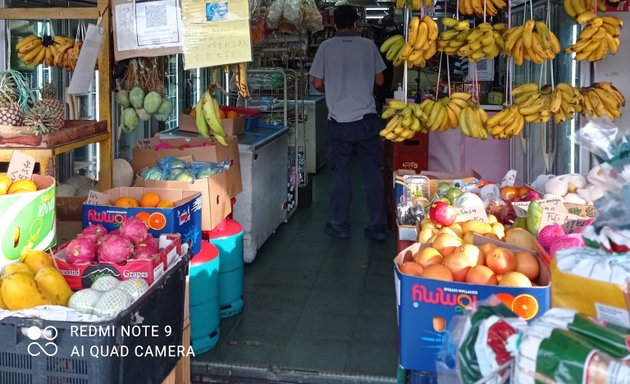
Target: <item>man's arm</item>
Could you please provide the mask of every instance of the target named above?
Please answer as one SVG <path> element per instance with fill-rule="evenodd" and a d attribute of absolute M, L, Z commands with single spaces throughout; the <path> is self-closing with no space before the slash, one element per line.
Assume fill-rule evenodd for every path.
<path fill-rule="evenodd" d="M 318 91 L 323 93 L 325 91 L 324 80 L 320 78 L 314 77 L 313 78 L 312 83 L 314 88 Z"/>
<path fill-rule="evenodd" d="M 380 72 L 375 74 L 375 78 L 374 82 L 376 86 L 382 86 L 384 83 L 384 76 L 382 72 Z"/>

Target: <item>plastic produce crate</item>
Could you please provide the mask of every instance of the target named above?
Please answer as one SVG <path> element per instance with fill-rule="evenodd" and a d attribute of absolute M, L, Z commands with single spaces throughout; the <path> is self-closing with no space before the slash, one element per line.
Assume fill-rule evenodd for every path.
<path fill-rule="evenodd" d="M 85 322 L 51 321 L 34 318 L 8 317 L 0 321 L 0 383 L 5 384 L 112 384 L 161 383 L 175 367 L 181 356 L 176 350 L 184 349 L 182 339 L 184 315 L 184 295 L 189 266 L 190 254 L 187 254 L 158 280 L 150 288 L 142 297 L 112 320 L 100 322 Z M 123 329 L 129 331 L 132 335 L 123 334 Z M 90 329 L 97 335 L 88 333 Z"/>

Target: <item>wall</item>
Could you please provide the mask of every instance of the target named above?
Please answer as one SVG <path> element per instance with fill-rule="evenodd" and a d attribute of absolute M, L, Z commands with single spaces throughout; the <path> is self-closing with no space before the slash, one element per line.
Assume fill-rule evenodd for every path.
<path fill-rule="evenodd" d="M 627 27 L 630 25 L 630 13 L 615 12 L 607 14 L 621 18 L 624 22 L 625 28 L 622 29 L 621 36 L 621 45 L 617 54 L 613 56 L 609 54 L 604 60 L 595 64 L 595 77 L 594 81 L 609 81 L 623 93 L 628 101 L 624 108 L 622 117 L 616 120 L 617 125 L 624 128 L 630 134 L 630 75 L 626 71 L 630 63 L 630 28 Z M 582 84 L 588 85 L 588 81 Z"/>

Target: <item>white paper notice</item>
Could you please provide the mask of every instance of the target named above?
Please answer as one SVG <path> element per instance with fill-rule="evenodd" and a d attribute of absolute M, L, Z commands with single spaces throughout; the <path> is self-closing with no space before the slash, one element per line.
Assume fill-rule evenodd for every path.
<path fill-rule="evenodd" d="M 115 11 L 115 23 L 116 47 L 118 51 L 124 51 L 153 48 L 177 47 L 181 46 L 183 38 L 180 11 L 177 0 L 152 0 L 150 1 L 140 1 L 118 4 L 114 7 Z"/>
<path fill-rule="evenodd" d="M 104 29 L 93 24 L 89 24 L 87 30 L 85 38 L 82 45 L 78 60 L 67 90 L 67 94 L 83 94 L 88 92 L 92 81 L 94 77 L 96 61 L 98 57 L 104 32 Z"/>

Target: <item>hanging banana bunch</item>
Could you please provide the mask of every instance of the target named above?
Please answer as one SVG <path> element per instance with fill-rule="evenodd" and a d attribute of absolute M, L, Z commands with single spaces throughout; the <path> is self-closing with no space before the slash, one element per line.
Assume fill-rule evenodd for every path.
<path fill-rule="evenodd" d="M 198 102 L 195 107 L 195 120 L 198 131 L 203 137 L 208 138 L 213 137 L 216 141 L 225 146 L 228 145 L 225 137 L 227 136 L 221 122 L 220 115 L 219 104 L 215 97 L 211 94 L 209 90 L 206 90 Z"/>
<path fill-rule="evenodd" d="M 525 120 L 523 115 L 519 111 L 518 105 L 509 105 L 488 119 L 486 123 L 486 129 L 491 136 L 496 139 L 508 139 L 520 135 L 525 125 Z"/>
<path fill-rule="evenodd" d="M 621 29 L 623 25 L 623 21 L 616 17 L 610 16 L 605 16 L 597 17 L 593 12 L 589 11 L 580 15 L 577 19 L 579 24 L 587 23 L 586 27 L 580 32 L 577 42 L 566 49 L 566 53 L 576 53 L 574 59 L 578 61 L 587 59 L 590 62 L 602 60 L 608 52 L 614 55 L 619 51 Z"/>
<path fill-rule="evenodd" d="M 403 9 L 406 4 L 408 8 L 414 11 L 418 11 L 422 9 L 423 6 L 428 8 L 433 6 L 433 0 L 391 0 L 391 2 L 395 4 L 395 7 L 399 9 Z"/>
<path fill-rule="evenodd" d="M 60 35 L 51 36 L 45 35 L 41 37 L 36 35 L 29 35 L 18 42 L 15 48 L 18 53 L 18 57 L 26 64 L 30 66 L 36 66 L 42 64 L 46 66 L 58 66 L 68 70 L 73 70 L 76 66 L 82 43 L 66 36 Z"/>
<path fill-rule="evenodd" d="M 597 82 L 588 87 L 580 88 L 579 92 L 582 96 L 581 113 L 585 116 L 598 118 L 604 116 L 608 117 L 612 121 L 621 116 L 622 112 L 621 109 L 625 104 L 625 98 L 621 92 L 609 82 Z"/>
<path fill-rule="evenodd" d="M 429 16 L 425 15 L 422 19 L 416 16 L 412 17 L 409 24 L 409 29 L 407 42 L 403 44 L 393 64 L 400 63 L 407 59 L 410 70 L 414 67 L 424 68 L 427 61 L 433 57 L 437 51 L 438 27 L 437 23 Z"/>
<path fill-rule="evenodd" d="M 247 82 L 247 76 L 246 63 L 240 63 L 234 66 L 234 71 L 235 75 L 235 84 L 240 96 L 245 98 L 249 98 L 251 97 Z"/>
<path fill-rule="evenodd" d="M 484 4 L 487 17 L 488 16 L 495 16 L 501 10 L 505 8 L 507 4 L 504 0 L 459 0 L 459 12 L 464 15 L 471 16 L 484 17 Z"/>
<path fill-rule="evenodd" d="M 542 64 L 544 60 L 552 60 L 561 50 L 559 41 L 553 32 L 551 32 L 545 23 L 539 21 L 529 20 L 523 25 L 514 27 L 509 29 L 503 33 L 503 37 L 505 44 L 504 52 L 508 56 L 513 56 L 515 65 L 522 65 L 525 59 L 538 64 Z"/>

